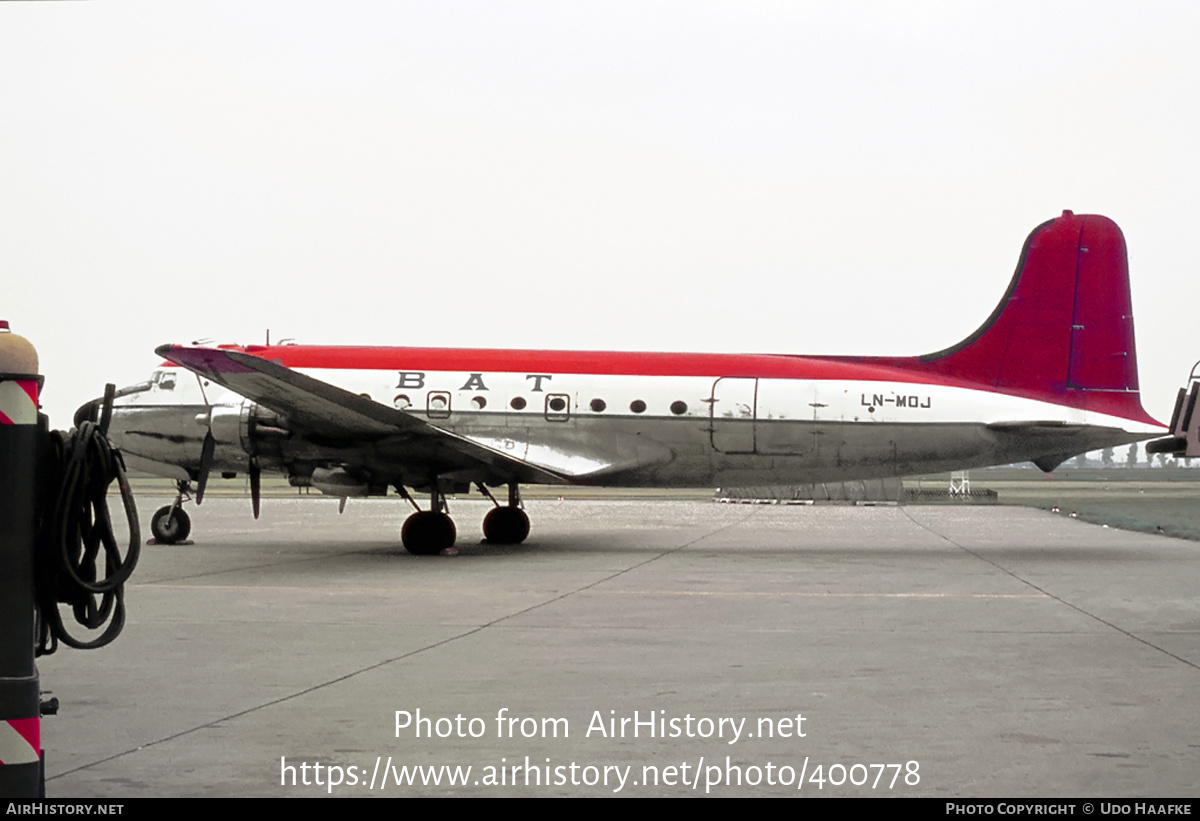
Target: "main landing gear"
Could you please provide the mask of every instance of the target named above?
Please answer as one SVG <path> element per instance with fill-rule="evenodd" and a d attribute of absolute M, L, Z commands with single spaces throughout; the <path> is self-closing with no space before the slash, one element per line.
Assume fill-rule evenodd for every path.
<path fill-rule="evenodd" d="M 418 509 L 404 521 L 401 532 L 401 540 L 406 550 L 415 555 L 436 555 L 452 547 L 456 538 L 456 528 L 447 511 L 445 497 L 435 482 L 431 483 L 431 501 L 429 510 L 421 511 L 402 486 L 397 488 L 400 494 Z M 486 516 L 483 523 L 483 530 L 486 541 L 491 544 L 517 544 L 525 541 L 530 529 L 529 519 L 520 506 L 519 490 L 516 484 L 509 484 L 509 506 L 501 506 L 481 483 L 476 487 L 497 505 Z"/>
<path fill-rule="evenodd" d="M 435 478 L 430 484 L 430 509 L 423 512 L 401 484 L 396 486 L 398 493 L 413 505 L 415 512 L 406 519 L 401 530 L 401 540 L 406 550 L 415 555 L 436 555 L 452 547 L 456 538 L 456 528 L 447 511 L 445 497 Z"/>
<path fill-rule="evenodd" d="M 406 518 L 401 530 L 401 539 L 406 550 L 416 555 L 435 555 L 452 547 L 456 539 L 456 527 L 446 512 L 438 510 L 418 511 Z"/>
<path fill-rule="evenodd" d="M 183 501 L 190 500 L 190 483 L 181 479 L 177 484 L 178 492 L 175 500 L 172 505 L 165 506 L 156 511 L 152 518 L 151 525 L 151 531 L 157 544 L 177 544 L 185 540 L 190 533 L 191 525 L 190 518 L 182 507 Z"/>
<path fill-rule="evenodd" d="M 484 537 L 489 544 L 519 544 L 527 538 L 530 528 L 530 523 L 528 517 L 520 506 L 520 502 L 518 485 L 514 483 L 508 486 L 509 492 L 508 506 L 500 506 L 483 485 L 478 485 L 479 489 L 496 505 L 485 517 L 483 524 Z"/>

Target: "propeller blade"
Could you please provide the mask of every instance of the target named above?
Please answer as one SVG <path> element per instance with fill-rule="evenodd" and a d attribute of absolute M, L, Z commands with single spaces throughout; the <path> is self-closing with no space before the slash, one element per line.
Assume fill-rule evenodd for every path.
<path fill-rule="evenodd" d="M 196 504 L 201 505 L 208 478 L 214 460 L 215 444 L 215 439 L 210 429 L 206 434 L 202 447 L 197 483 Z"/>
<path fill-rule="evenodd" d="M 256 463 L 251 461 L 249 468 L 250 487 L 253 513 L 255 519 L 259 519 L 260 509 L 260 497 L 261 477 L 260 470 Z"/>

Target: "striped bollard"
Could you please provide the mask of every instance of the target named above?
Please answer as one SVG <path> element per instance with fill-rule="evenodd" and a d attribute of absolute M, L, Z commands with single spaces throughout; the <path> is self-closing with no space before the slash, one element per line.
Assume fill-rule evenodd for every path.
<path fill-rule="evenodd" d="M 37 353 L 28 341 L 10 332 L 6 321 L 0 321 L 0 797 L 38 798 L 44 794 L 40 744 L 39 681 L 34 661 L 35 619 L 33 555 L 35 536 L 36 462 L 39 431 L 38 394 L 42 380 L 38 373 Z"/>

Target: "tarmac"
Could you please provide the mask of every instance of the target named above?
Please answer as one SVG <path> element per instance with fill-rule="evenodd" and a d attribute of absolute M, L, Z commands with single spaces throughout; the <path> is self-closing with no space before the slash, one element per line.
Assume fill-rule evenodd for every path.
<path fill-rule="evenodd" d="M 452 500 L 459 536 L 456 556 L 413 557 L 399 547 L 398 528 L 408 509 L 401 500 L 351 500 L 342 516 L 331 498 L 267 499 L 256 522 L 245 499 L 211 498 L 192 510 L 194 545 L 146 547 L 126 594 L 127 626 L 114 645 L 88 653 L 65 648 L 39 660 L 41 683 L 62 705 L 42 722 L 48 798 L 178 796 L 654 796 L 1195 797 L 1200 795 L 1200 543 L 1104 528 L 1041 511 L 1009 507 L 733 505 L 674 501 L 529 501 L 532 536 L 520 547 L 482 545 L 479 527 L 488 503 Z M 139 499 L 143 523 L 166 499 Z"/>

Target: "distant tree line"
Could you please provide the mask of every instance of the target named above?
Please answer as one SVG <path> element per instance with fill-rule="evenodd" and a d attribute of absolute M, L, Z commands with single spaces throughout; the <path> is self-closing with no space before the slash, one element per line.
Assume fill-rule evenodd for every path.
<path fill-rule="evenodd" d="M 1184 468 L 1200 467 L 1200 460 L 1179 459 L 1163 454 L 1146 454 L 1144 443 L 1135 443 L 1130 445 L 1093 451 L 1069 459 L 1062 466 L 1069 468 L 1102 468 L 1106 469 L 1167 467 Z"/>

